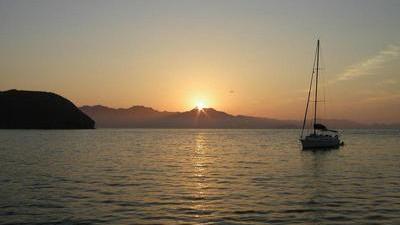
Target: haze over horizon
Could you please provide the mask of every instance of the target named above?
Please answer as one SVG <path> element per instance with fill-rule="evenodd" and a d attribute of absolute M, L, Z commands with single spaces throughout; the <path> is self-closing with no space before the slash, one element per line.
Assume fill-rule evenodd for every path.
<path fill-rule="evenodd" d="M 99 104 L 116 108 L 127 108 L 133 105 L 142 105 L 168 111 L 184 111 L 192 109 L 200 102 L 206 106 L 230 113 L 281 119 L 299 119 L 303 117 L 307 87 L 309 83 L 316 40 L 320 37 L 322 46 L 322 68 L 321 85 L 326 86 L 325 99 L 328 105 L 320 110 L 321 117 L 353 120 L 361 122 L 378 122 L 391 123 L 400 122 L 400 13 L 400 1 L 391 0 L 377 1 L 363 0 L 341 1 L 129 1 L 110 2 L 106 1 L 79 1 L 75 2 L 53 1 L 0 1 L 0 89 L 40 90 L 54 92 L 66 97 L 79 106 Z"/>

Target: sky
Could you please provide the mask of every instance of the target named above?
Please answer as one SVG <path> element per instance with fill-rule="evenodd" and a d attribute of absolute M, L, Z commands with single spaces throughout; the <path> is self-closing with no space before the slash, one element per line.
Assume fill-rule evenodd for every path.
<path fill-rule="evenodd" d="M 391 123 L 400 121 L 400 0 L 314 0 L 238 1 L 232 0 L 130 1 L 84 0 L 80 1 L 0 0 L 0 90 L 16 89 L 49 91 L 57 93 L 69 99 L 79 106 L 99 104 L 119 108 L 126 108 L 135 105 L 146 105 L 159 110 L 178 111 L 191 110 L 200 100 L 208 107 L 234 114 L 261 116 L 282 119 L 299 119 L 303 117 L 307 92 L 312 70 L 313 56 L 317 39 L 321 39 L 321 58 L 320 97 L 326 102 L 319 108 L 318 115 L 324 118 L 349 119 L 361 122 Z"/>

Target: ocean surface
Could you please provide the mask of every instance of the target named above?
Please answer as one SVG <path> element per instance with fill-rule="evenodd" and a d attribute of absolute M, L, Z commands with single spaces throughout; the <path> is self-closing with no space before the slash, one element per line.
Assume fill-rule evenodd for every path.
<path fill-rule="evenodd" d="M 299 130 L 223 130 L 151 129 L 99 129 L 95 130 L 44 131 L 36 130 L 0 130 L 0 224 L 170 224 L 396 224 L 400 224 L 400 130 L 343 130 L 345 146 L 337 150 L 323 151 L 302 151 L 298 140 Z"/>

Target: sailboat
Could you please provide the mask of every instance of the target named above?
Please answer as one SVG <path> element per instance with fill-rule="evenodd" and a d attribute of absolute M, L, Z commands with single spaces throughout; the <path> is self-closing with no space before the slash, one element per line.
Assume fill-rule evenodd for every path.
<path fill-rule="evenodd" d="M 318 104 L 318 86 L 320 55 L 320 40 L 318 40 L 314 59 L 313 68 L 308 94 L 307 102 L 305 112 L 302 128 L 301 132 L 300 139 L 303 149 L 322 149 L 337 148 L 344 143 L 340 140 L 338 131 L 329 129 L 324 125 L 318 122 L 317 114 Z M 307 135 L 304 135 L 307 119 L 307 115 L 309 107 L 310 102 L 311 92 L 313 84 L 315 78 L 314 103 L 314 112 L 312 124 L 312 132 Z"/>

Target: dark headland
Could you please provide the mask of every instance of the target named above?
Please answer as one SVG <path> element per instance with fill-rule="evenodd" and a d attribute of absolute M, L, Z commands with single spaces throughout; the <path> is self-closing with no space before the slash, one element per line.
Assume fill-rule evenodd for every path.
<path fill-rule="evenodd" d="M 0 92 L 0 129 L 92 129 L 95 127 L 95 123 L 90 117 L 85 114 L 70 101 L 62 96 L 48 92 L 32 91 L 10 90 L 8 91 Z"/>

